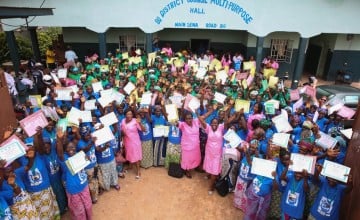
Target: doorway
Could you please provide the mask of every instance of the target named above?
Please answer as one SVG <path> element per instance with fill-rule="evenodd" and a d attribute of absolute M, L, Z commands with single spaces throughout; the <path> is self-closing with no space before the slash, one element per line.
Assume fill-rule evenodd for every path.
<path fill-rule="evenodd" d="M 308 73 L 311 75 L 316 75 L 318 67 L 322 49 L 322 47 L 317 45 L 311 44 L 309 44 L 306 54 L 306 56 L 304 68 L 304 72 Z"/>
<path fill-rule="evenodd" d="M 199 54 L 205 53 L 210 47 L 210 40 L 208 39 L 191 39 L 190 44 L 191 50 L 196 53 Z"/>

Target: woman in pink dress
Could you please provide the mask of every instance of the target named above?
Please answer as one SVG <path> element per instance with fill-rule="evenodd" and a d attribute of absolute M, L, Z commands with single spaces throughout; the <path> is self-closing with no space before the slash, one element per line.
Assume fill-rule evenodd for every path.
<path fill-rule="evenodd" d="M 198 119 L 193 119 L 192 113 L 186 113 L 184 119 L 185 117 L 185 122 L 179 122 L 178 126 L 182 133 L 181 140 L 181 166 L 184 171 L 185 169 L 185 174 L 188 178 L 192 178 L 190 171 L 195 168 L 198 167 L 201 161 L 200 145 L 199 132 L 200 124 Z"/>
<path fill-rule="evenodd" d="M 121 131 L 123 139 L 124 146 L 126 154 L 126 160 L 130 162 L 131 164 L 135 164 L 136 166 L 136 175 L 137 173 L 136 179 L 139 179 L 141 174 L 140 173 L 140 163 L 142 159 L 142 151 L 140 137 L 138 131 L 145 131 L 145 130 L 144 126 L 140 122 L 140 118 L 134 118 L 134 114 L 131 109 L 127 109 L 125 112 L 125 118 L 122 120 L 121 125 Z"/>
<path fill-rule="evenodd" d="M 263 105 L 259 103 L 255 103 L 253 109 L 253 114 L 251 114 L 248 118 L 247 122 L 248 134 L 246 140 L 247 142 L 251 142 L 250 141 L 254 132 L 255 128 L 253 128 L 252 123 L 255 119 L 259 121 L 262 119 L 265 119 L 265 115 L 262 113 L 263 109 Z"/>
<path fill-rule="evenodd" d="M 215 186 L 215 182 L 218 176 L 221 172 L 221 168 L 222 148 L 223 142 L 224 124 L 220 124 L 217 118 L 212 119 L 210 125 L 206 124 L 206 123 L 203 117 L 199 117 L 199 119 L 206 132 L 208 136 L 205 148 L 205 156 L 203 164 L 203 168 L 210 176 L 210 185 L 208 193 L 211 195 L 213 193 Z"/>

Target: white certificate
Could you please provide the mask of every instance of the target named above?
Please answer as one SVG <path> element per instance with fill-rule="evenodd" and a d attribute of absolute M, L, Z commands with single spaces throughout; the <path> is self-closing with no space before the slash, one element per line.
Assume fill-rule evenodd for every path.
<path fill-rule="evenodd" d="M 118 118 L 116 116 L 114 112 L 112 112 L 110 113 L 105 115 L 99 118 L 100 122 L 105 126 L 109 126 L 118 122 Z"/>
<path fill-rule="evenodd" d="M 58 70 L 57 74 L 58 78 L 67 78 L 67 69 L 65 68 L 61 69 L 58 69 Z"/>
<path fill-rule="evenodd" d="M 69 112 L 68 112 L 67 116 L 68 122 L 75 125 L 79 125 L 79 119 L 83 118 L 82 117 L 81 115 L 82 113 L 83 112 L 78 109 L 74 107 L 73 106 Z"/>
<path fill-rule="evenodd" d="M 198 98 L 194 97 L 189 101 L 188 106 L 188 108 L 193 112 L 195 113 L 196 111 L 200 106 L 200 102 Z"/>
<path fill-rule="evenodd" d="M 92 118 L 91 111 L 88 111 L 84 110 L 86 111 L 81 111 L 81 116 L 82 122 L 92 122 Z"/>
<path fill-rule="evenodd" d="M 136 88 L 134 84 L 130 82 L 129 81 L 123 89 L 126 93 L 130 95 L 132 91 Z"/>
<path fill-rule="evenodd" d="M 102 96 L 97 100 L 99 103 L 103 108 L 107 106 L 111 103 L 113 102 L 113 98 L 114 97 L 110 96 L 105 95 L 107 96 Z"/>
<path fill-rule="evenodd" d="M 114 101 L 116 101 L 117 104 L 121 104 L 123 101 L 125 97 L 126 96 L 122 94 L 115 90 L 113 90 L 112 97 Z"/>
<path fill-rule="evenodd" d="M 209 63 L 209 61 L 203 60 L 202 59 L 199 63 L 199 67 L 205 68 L 208 67 Z"/>
<path fill-rule="evenodd" d="M 169 126 L 157 126 L 153 128 L 153 137 L 167 137 L 169 132 Z"/>
<path fill-rule="evenodd" d="M 223 136 L 225 140 L 229 142 L 229 145 L 233 148 L 235 148 L 239 146 L 243 141 L 236 133 L 234 130 L 230 129 L 228 129 L 228 131 L 223 135 L 225 136 Z"/>
<path fill-rule="evenodd" d="M 153 94 L 149 92 L 150 93 L 145 93 L 142 95 L 140 105 L 143 106 L 147 106 L 151 104 L 152 100 L 152 96 Z"/>
<path fill-rule="evenodd" d="M 320 131 L 319 134 L 320 132 L 320 138 L 315 140 L 315 144 L 323 148 L 324 149 L 333 148 L 337 144 L 337 140 L 329 135 L 325 133 Z"/>
<path fill-rule="evenodd" d="M 43 128 L 47 126 L 48 124 L 48 122 L 43 112 L 40 110 L 30 115 L 23 119 L 19 122 L 21 127 L 22 127 L 28 136 L 30 137 L 37 133 L 37 128 L 39 127 Z"/>
<path fill-rule="evenodd" d="M 18 158 L 25 155 L 26 153 L 26 147 L 24 143 L 15 135 L 13 135 L 0 145 L 0 159 L 6 160 L 6 163 L 5 168 Z"/>
<path fill-rule="evenodd" d="M 112 88 L 110 89 L 102 90 L 101 89 L 100 94 L 101 98 L 103 96 L 112 96 L 112 94 L 114 90 Z"/>
<path fill-rule="evenodd" d="M 182 101 L 184 97 L 181 95 L 175 95 L 168 98 L 171 100 L 171 103 L 176 105 L 178 107 L 176 108 L 181 108 L 182 106 Z"/>
<path fill-rule="evenodd" d="M 228 77 L 227 73 L 223 70 L 216 73 L 216 79 L 217 81 L 221 81 L 221 83 L 223 86 L 226 82 Z"/>
<path fill-rule="evenodd" d="M 92 87 L 94 92 L 96 93 L 97 92 L 101 92 L 99 91 L 104 90 L 101 82 L 94 82 L 96 83 L 92 83 Z"/>
<path fill-rule="evenodd" d="M 285 119 L 284 115 L 280 115 L 273 117 L 272 120 L 275 125 L 276 128 L 278 132 L 285 132 L 292 131 L 293 129 L 286 118 Z"/>
<path fill-rule="evenodd" d="M 227 96 L 221 93 L 217 92 L 215 92 L 214 96 L 214 100 L 220 103 L 224 104 L 225 100 L 226 100 Z"/>
<path fill-rule="evenodd" d="M 318 111 L 315 111 L 315 112 L 312 120 L 315 124 L 318 119 L 319 115 Z"/>
<path fill-rule="evenodd" d="M 321 173 L 324 176 L 326 176 L 337 180 L 342 182 L 347 183 L 348 180 L 348 176 L 350 172 L 351 168 L 331 161 L 325 160 L 323 166 Z"/>
<path fill-rule="evenodd" d="M 84 109 L 87 110 L 93 110 L 97 109 L 97 106 L 95 105 L 96 101 L 96 99 L 91 99 L 93 100 L 89 100 L 85 101 L 84 105 Z"/>
<path fill-rule="evenodd" d="M 351 128 L 347 129 L 341 130 L 340 131 L 346 138 L 350 140 L 352 136 L 353 133 L 353 129 Z"/>
<path fill-rule="evenodd" d="M 79 89 L 77 85 L 73 85 L 73 86 L 66 87 L 66 88 L 71 89 L 74 93 L 74 98 L 76 99 L 80 98 L 79 97 L 78 93 Z"/>
<path fill-rule="evenodd" d="M 174 104 L 167 104 L 169 105 L 165 105 L 165 110 L 167 114 L 167 118 L 169 122 L 170 121 L 175 122 L 179 120 L 177 106 Z"/>
<path fill-rule="evenodd" d="M 202 67 L 200 68 L 199 68 L 196 74 L 196 78 L 200 79 L 204 79 L 205 76 L 207 72 L 207 69 Z"/>
<path fill-rule="evenodd" d="M 50 73 L 51 76 L 56 84 L 61 84 L 59 79 L 55 73 Z"/>
<path fill-rule="evenodd" d="M 252 161 L 251 172 L 253 174 L 254 174 L 274 179 L 273 175 L 272 177 L 272 171 L 273 173 L 276 169 L 277 163 L 276 161 L 267 160 L 254 157 Z"/>
<path fill-rule="evenodd" d="M 90 161 L 86 159 L 86 154 L 83 152 L 85 151 L 80 151 L 74 155 L 73 156 L 68 158 L 65 162 L 70 171 L 73 176 L 82 170 L 90 164 Z"/>
<path fill-rule="evenodd" d="M 287 148 L 288 147 L 288 143 L 290 136 L 290 134 L 284 133 L 274 133 L 272 137 L 272 143 L 283 148 Z"/>
<path fill-rule="evenodd" d="M 291 156 L 290 160 L 292 161 L 292 165 L 289 166 L 289 170 L 291 170 L 295 172 L 301 172 L 304 170 L 305 170 L 310 174 L 314 174 L 316 161 L 316 156 L 309 156 L 296 153 L 292 153 Z"/>
<path fill-rule="evenodd" d="M 300 99 L 293 104 L 293 112 L 297 112 L 295 111 L 299 108 L 303 105 L 303 98 L 301 97 Z"/>
<path fill-rule="evenodd" d="M 91 134 L 92 136 L 97 138 L 95 142 L 95 145 L 98 146 L 106 143 L 114 139 L 115 138 L 110 128 L 110 127 L 105 126 L 104 128 L 97 130 Z"/>
<path fill-rule="evenodd" d="M 70 88 L 55 88 L 55 92 L 57 96 L 56 99 L 56 100 L 71 101 L 72 99 L 71 93 L 74 91 Z"/>

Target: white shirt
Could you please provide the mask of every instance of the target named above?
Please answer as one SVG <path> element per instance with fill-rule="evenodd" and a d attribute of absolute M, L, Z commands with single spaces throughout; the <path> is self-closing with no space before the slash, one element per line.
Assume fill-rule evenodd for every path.
<path fill-rule="evenodd" d="M 65 53 L 65 57 L 68 63 L 69 62 L 74 62 L 75 58 L 77 58 L 77 57 L 76 53 L 72 50 L 67 50 Z"/>
<path fill-rule="evenodd" d="M 5 77 L 7 84 L 8 90 L 10 95 L 12 95 L 16 96 L 18 93 L 17 89 L 16 88 L 15 81 L 12 75 L 6 72 L 4 72 Z"/>

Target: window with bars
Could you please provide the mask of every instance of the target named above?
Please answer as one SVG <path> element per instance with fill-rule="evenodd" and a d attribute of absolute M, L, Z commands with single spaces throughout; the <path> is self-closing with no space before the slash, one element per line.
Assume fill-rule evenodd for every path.
<path fill-rule="evenodd" d="M 135 35 L 121 35 L 123 36 L 119 36 L 119 47 L 120 51 L 124 52 L 126 51 L 130 51 L 132 47 L 137 48 L 135 49 L 141 48 L 139 49 L 145 50 L 145 37 L 141 38 Z"/>
<path fill-rule="evenodd" d="M 271 57 L 273 58 L 278 62 L 280 62 L 291 63 L 293 50 L 293 42 L 292 40 L 284 39 L 272 39 L 271 42 Z"/>

